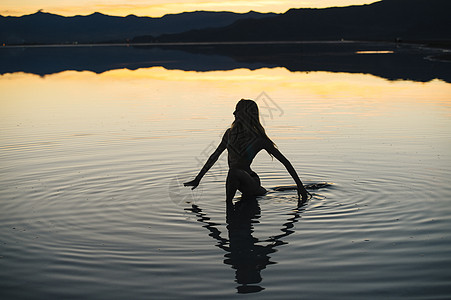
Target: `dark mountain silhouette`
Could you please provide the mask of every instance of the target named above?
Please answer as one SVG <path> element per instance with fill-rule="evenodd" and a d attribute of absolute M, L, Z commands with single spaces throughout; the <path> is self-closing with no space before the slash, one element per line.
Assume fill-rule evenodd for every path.
<path fill-rule="evenodd" d="M 163 42 L 194 42 L 217 41 L 288 41 L 323 40 L 393 40 L 397 39 L 408 40 L 418 40 L 451 39 L 451 20 L 449 16 L 451 9 L 451 0 L 384 0 L 367 5 L 318 9 L 291 9 L 280 15 L 259 19 L 249 19 L 239 20 L 232 24 L 221 28 L 198 29 L 179 34 L 163 35 L 157 39 Z"/>
<path fill-rule="evenodd" d="M 228 12 L 209 12 L 205 11 L 189 12 L 178 14 L 169 14 L 160 18 L 140 17 L 133 15 L 125 17 L 110 16 L 99 13 L 83 16 L 65 17 L 40 11 L 33 14 L 20 17 L 8 17 L 0 16 L 0 42 L 7 44 L 38 44 L 61 43 L 75 43 L 124 42 L 137 36 L 146 35 L 154 36 L 185 31 L 192 29 L 222 27 L 241 19 L 256 19 L 276 15 L 272 13 L 266 14 L 251 11 L 243 14 Z"/>
<path fill-rule="evenodd" d="M 249 41 L 288 41 L 323 40 L 392 40 L 396 39 L 407 40 L 451 40 L 451 19 L 449 15 L 451 8 L 451 0 L 384 0 L 367 5 L 328 8 L 322 9 L 291 9 L 283 14 L 265 14 L 254 12 L 243 14 L 228 12 L 214 12 L 200 11 L 166 15 L 160 18 L 140 17 L 132 15 L 125 17 L 110 16 L 97 13 L 86 16 L 65 17 L 53 14 L 41 12 L 20 17 L 8 17 L 0 16 L 0 43 L 11 44 L 88 43 L 117 42 L 186 42 Z"/>

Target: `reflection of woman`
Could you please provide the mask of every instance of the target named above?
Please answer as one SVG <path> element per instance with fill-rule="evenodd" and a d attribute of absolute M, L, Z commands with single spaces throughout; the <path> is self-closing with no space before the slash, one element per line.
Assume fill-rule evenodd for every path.
<path fill-rule="evenodd" d="M 234 203 L 231 201 L 226 202 L 226 215 L 228 238 L 224 238 L 214 222 L 198 206 L 193 204 L 191 208 L 185 209 L 197 215 L 197 221 L 203 223 L 205 228 L 210 232 L 209 236 L 213 238 L 218 242 L 216 246 L 226 251 L 224 263 L 231 266 L 235 271 L 235 279 L 239 286 L 237 287 L 238 293 L 249 293 L 258 292 L 264 289 L 260 284 L 262 280 L 261 271 L 271 264 L 277 263 L 270 260 L 270 255 L 278 250 L 274 249 L 278 246 L 286 244 L 282 239 L 287 236 L 293 233 L 294 225 L 298 220 L 303 209 L 301 205 L 291 213 L 292 216 L 285 222 L 280 230 L 282 233 L 263 240 L 258 239 L 253 236 L 254 229 L 254 225 L 259 223 L 260 213 L 260 207 L 255 197 L 249 197 Z"/>
<path fill-rule="evenodd" d="M 256 284 L 262 281 L 260 271 L 266 268 L 267 265 L 271 263 L 269 255 L 275 251 L 273 242 L 265 246 L 259 244 L 260 241 L 252 236 L 254 223 L 258 223 L 258 219 L 260 216 L 260 208 L 254 196 L 253 197 L 248 199 L 239 201 L 235 204 L 227 202 L 226 216 L 228 233 L 228 250 L 226 247 L 222 248 L 228 252 L 225 256 L 224 263 L 232 266 L 235 270 L 235 274 L 236 282 L 241 285 L 237 288 L 239 293 L 257 292 L 264 289 Z"/>
<path fill-rule="evenodd" d="M 207 161 L 195 179 L 184 184 L 186 186 L 192 186 L 192 189 L 196 188 L 205 174 L 214 164 L 225 149 L 228 149 L 228 158 L 229 170 L 226 185 L 226 199 L 231 202 L 237 190 L 240 190 L 244 195 L 253 196 L 265 195 L 266 191 L 260 184 L 260 178 L 255 172 L 251 170 L 250 166 L 257 153 L 264 149 L 282 163 L 294 180 L 297 186 L 298 196 L 302 196 L 302 200 L 306 202 L 308 194 L 291 163 L 285 157 L 276 147 L 266 134 L 264 129 L 259 120 L 259 113 L 257 104 L 253 101 L 243 99 L 238 102 L 234 113 L 235 119 L 231 126 L 224 134 L 221 142 L 217 148 Z"/>

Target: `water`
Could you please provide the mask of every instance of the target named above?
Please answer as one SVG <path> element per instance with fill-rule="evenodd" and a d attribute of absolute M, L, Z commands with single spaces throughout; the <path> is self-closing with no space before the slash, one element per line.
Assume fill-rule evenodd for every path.
<path fill-rule="evenodd" d="M 120 299 L 233 298 L 238 293 L 249 299 L 363 299 L 446 299 L 451 297 L 451 233 L 451 190 L 449 183 L 451 176 L 451 85 L 444 81 L 389 80 L 369 74 L 338 72 L 291 72 L 282 67 L 254 66 L 250 69 L 243 66 L 229 70 L 186 71 L 155 66 L 133 70 L 116 68 L 100 73 L 67 70 L 42 76 L 19 72 L 6 73 L 0 76 L 1 109 L 0 128 L 0 295 L 2 299 Z M 254 203 L 238 203 L 234 211 L 226 211 L 224 183 L 227 171 L 225 154 L 204 178 L 199 188 L 193 191 L 182 186 L 182 182 L 192 179 L 219 142 L 221 135 L 231 122 L 234 106 L 240 98 L 256 98 L 268 134 L 295 167 L 305 184 L 327 182 L 332 186 L 310 191 L 315 195 L 306 205 L 298 207 L 295 191 L 271 191 Z M 294 184 L 281 164 L 264 153 L 259 153 L 253 165 L 266 188 Z"/>

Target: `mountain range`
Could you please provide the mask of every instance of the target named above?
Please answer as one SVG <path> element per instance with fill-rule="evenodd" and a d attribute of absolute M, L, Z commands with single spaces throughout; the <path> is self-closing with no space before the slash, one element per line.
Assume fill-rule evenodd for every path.
<path fill-rule="evenodd" d="M 39 11 L 36 13 L 19 17 L 0 16 L 0 43 L 9 44 L 62 44 L 85 43 L 126 42 L 137 36 L 155 36 L 180 32 L 207 27 L 211 28 L 227 26 L 240 19 L 256 19 L 276 15 L 272 13 L 265 14 L 252 11 L 244 14 L 229 12 L 216 12 L 200 11 L 166 15 L 160 18 L 142 17 L 131 15 L 124 17 L 110 16 L 99 13 L 83 16 L 66 17 Z"/>
<path fill-rule="evenodd" d="M 165 42 L 250 41 L 272 41 L 343 40 L 451 40 L 451 0 L 384 0 L 366 5 L 328 8 L 324 9 L 290 9 L 286 13 L 262 19 L 247 19 L 239 20 L 230 25 L 220 28 L 214 28 L 195 30 L 178 34 L 163 35 L 159 37 L 159 41 Z"/>
<path fill-rule="evenodd" d="M 451 40 L 451 19 L 449 15 L 451 8 L 451 0 L 383 0 L 371 4 L 365 5 L 319 9 L 291 9 L 282 14 L 250 12 L 243 14 L 228 12 L 211 12 L 201 11 L 167 15 L 160 18 L 140 17 L 132 15 L 125 17 L 109 16 L 97 13 L 86 16 L 67 17 L 41 12 L 20 17 L 0 16 L 0 44 L 52 44 L 123 42 L 145 43 L 166 42 L 213 42 L 236 41 L 291 41 L 326 40 Z"/>

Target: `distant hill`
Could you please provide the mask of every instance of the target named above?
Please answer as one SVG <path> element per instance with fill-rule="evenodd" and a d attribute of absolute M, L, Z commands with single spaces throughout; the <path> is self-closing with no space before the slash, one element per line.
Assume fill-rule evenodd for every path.
<path fill-rule="evenodd" d="M 181 32 L 194 29 L 205 28 L 211 28 L 227 26 L 240 19 L 255 19 L 277 15 L 272 13 L 266 14 L 251 11 L 243 14 L 228 12 L 214 12 L 200 11 L 166 15 L 160 18 L 142 17 L 131 15 L 124 17 L 110 16 L 99 13 L 94 13 L 90 15 L 67 17 L 39 11 L 33 14 L 19 17 L 9 17 L 0 16 L 0 43 L 15 44 L 82 43 L 117 42 L 124 42 L 137 36 L 155 36 Z"/>
<path fill-rule="evenodd" d="M 283 14 L 260 19 L 249 19 L 239 20 L 232 24 L 221 28 L 216 28 L 193 30 L 180 34 L 162 35 L 157 39 L 162 42 L 192 42 L 245 41 L 280 41 L 331 40 L 345 39 L 350 40 L 392 40 L 396 39 L 409 40 L 451 40 L 451 0 L 384 0 L 367 5 L 318 9 L 291 9 Z"/>
<path fill-rule="evenodd" d="M 451 0 L 385 0 L 366 5 L 327 8 L 323 9 L 291 9 L 283 14 L 249 12 L 244 14 L 228 12 L 213 12 L 201 11 L 167 15 L 160 18 L 140 17 L 132 15 L 125 17 L 110 16 L 97 13 L 86 16 L 65 17 L 53 14 L 41 12 L 20 17 L 8 17 L 0 16 L 0 44 L 62 44 L 85 43 L 126 42 L 144 43 L 149 42 L 213 42 L 236 41 L 262 41 L 351 40 L 451 40 Z"/>

